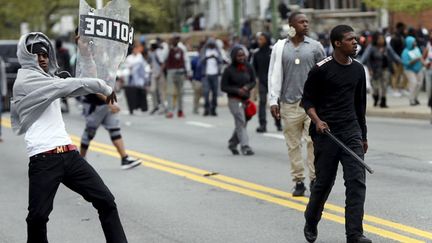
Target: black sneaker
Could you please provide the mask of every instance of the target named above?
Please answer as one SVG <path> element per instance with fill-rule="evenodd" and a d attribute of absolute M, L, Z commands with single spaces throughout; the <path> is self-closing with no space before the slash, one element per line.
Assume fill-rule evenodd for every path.
<path fill-rule="evenodd" d="M 256 130 L 257 133 L 266 133 L 267 131 L 265 126 L 259 126 Z"/>
<path fill-rule="evenodd" d="M 312 189 L 316 182 L 316 179 L 310 181 L 310 185 L 309 190 L 312 191 Z"/>
<path fill-rule="evenodd" d="M 150 113 L 150 115 L 153 115 L 160 109 L 157 107 L 153 109 Z"/>
<path fill-rule="evenodd" d="M 215 117 L 218 116 L 217 112 L 215 111 L 211 111 L 210 115 Z"/>
<path fill-rule="evenodd" d="M 231 143 L 228 147 L 228 148 L 232 153 L 234 155 L 238 155 L 240 154 L 238 148 L 237 150 L 237 145 L 231 145 Z"/>
<path fill-rule="evenodd" d="M 372 243 L 372 240 L 369 239 L 363 235 L 357 238 L 352 238 L 354 239 L 349 238 L 347 239 L 347 243 Z"/>
<path fill-rule="evenodd" d="M 125 156 L 121 161 L 121 166 L 124 170 L 133 168 L 141 164 L 142 161 L 139 159 L 134 158 L 129 156 Z"/>
<path fill-rule="evenodd" d="M 242 154 L 247 156 L 254 155 L 254 153 L 252 149 L 247 145 L 243 146 L 242 145 L 241 150 Z"/>
<path fill-rule="evenodd" d="M 304 196 L 304 194 L 306 190 L 304 183 L 301 181 L 297 181 L 294 190 L 292 194 L 295 198 L 296 197 Z"/>
<path fill-rule="evenodd" d="M 317 227 L 316 225 L 314 226 L 310 224 L 306 223 L 304 227 L 304 235 L 306 239 L 309 243 L 312 243 L 316 241 L 318 233 Z"/>

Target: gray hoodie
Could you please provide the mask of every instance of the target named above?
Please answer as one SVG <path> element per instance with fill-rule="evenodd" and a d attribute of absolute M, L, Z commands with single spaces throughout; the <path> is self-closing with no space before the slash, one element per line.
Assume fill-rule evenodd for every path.
<path fill-rule="evenodd" d="M 94 78 L 72 78 L 62 79 L 54 75 L 58 68 L 55 51 L 48 37 L 42 33 L 38 32 L 34 32 L 22 36 L 18 44 L 17 55 L 21 67 L 18 71 L 16 79 L 13 88 L 13 96 L 11 100 L 11 118 L 13 131 L 19 135 L 25 133 L 28 129 L 40 116 L 50 104 L 58 98 L 78 96 L 94 93 L 99 93 L 109 96 L 112 92 L 112 88 L 102 80 Z M 25 46 L 43 41 L 49 48 L 49 69 L 48 73 L 44 72 L 38 63 L 37 55 L 29 52 Z"/>

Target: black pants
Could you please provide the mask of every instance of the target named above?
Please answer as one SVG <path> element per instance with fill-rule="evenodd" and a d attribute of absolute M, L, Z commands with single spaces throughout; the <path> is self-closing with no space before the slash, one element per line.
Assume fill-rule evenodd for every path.
<path fill-rule="evenodd" d="M 261 127 L 266 127 L 267 123 L 267 118 L 266 120 L 267 111 L 266 113 L 267 107 L 267 100 L 268 88 L 264 86 L 260 85 L 259 88 L 259 102 L 258 113 L 259 123 Z M 275 119 L 275 125 L 277 128 L 281 127 L 281 121 Z"/>
<path fill-rule="evenodd" d="M 129 86 L 125 86 L 124 88 L 128 107 L 131 115 L 135 109 L 140 109 L 144 112 L 148 110 L 147 98 L 147 94 L 146 90 L 142 87 Z"/>
<path fill-rule="evenodd" d="M 114 198 L 109 190 L 95 170 L 81 157 L 77 151 L 60 154 L 42 154 L 31 157 L 29 165 L 29 201 L 27 221 L 28 238 L 27 243 L 47 243 L 47 223 L 53 207 L 54 198 L 60 183 L 83 196 L 85 200 L 90 201 L 98 211 L 99 217 L 107 243 L 126 243 L 127 240 L 120 221 Z"/>
<path fill-rule="evenodd" d="M 316 178 L 316 182 L 314 186 L 311 190 L 311 196 L 305 212 L 305 217 L 307 222 L 312 225 L 316 225 L 320 221 L 324 205 L 334 184 L 337 172 L 338 165 L 340 160 L 343 167 L 343 176 L 345 183 L 346 190 L 345 225 L 347 238 L 354 238 L 363 234 L 363 229 L 362 224 L 364 212 L 364 205 L 366 189 L 365 180 L 365 169 L 347 153 L 340 149 L 327 135 L 312 135 L 314 146 Z M 331 125 L 330 126 L 334 134 L 358 155 L 362 158 L 364 157 L 364 152 L 362 144 L 360 129 L 357 122 L 353 122 L 347 126 L 343 130 L 337 129 Z"/>

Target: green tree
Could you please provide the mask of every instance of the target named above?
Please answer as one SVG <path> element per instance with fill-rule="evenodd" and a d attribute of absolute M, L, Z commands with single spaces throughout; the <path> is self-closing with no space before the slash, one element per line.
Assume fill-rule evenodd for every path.
<path fill-rule="evenodd" d="M 27 22 L 32 31 L 43 31 L 50 35 L 51 29 L 60 19 L 64 15 L 78 15 L 79 0 L 0 0 L 0 35 L 0 39 L 17 39 L 20 34 L 20 23 Z M 129 0 L 131 5 L 131 12 L 130 17 L 131 23 L 138 33 L 178 31 L 181 21 L 181 14 L 184 0 Z M 86 0 L 91 6 L 95 6 L 95 0 Z M 105 5 L 109 0 L 104 0 Z"/>
<path fill-rule="evenodd" d="M 174 0 L 130 0 L 131 6 L 130 22 L 137 32 L 141 33 L 160 32 L 166 32 L 175 30 L 179 28 L 180 23 L 177 12 L 177 8 L 180 1 Z"/>
<path fill-rule="evenodd" d="M 49 34 L 52 27 L 58 22 L 62 15 L 67 14 L 73 14 L 77 12 L 79 1 L 75 0 L 52 0 L 48 1 L 44 0 L 22 0 L 16 1 L 4 0 L 0 0 L 0 6 L 3 6 L 0 10 L 0 38 L 17 38 L 20 33 L 20 25 L 23 21 L 29 23 L 31 30 L 47 32 Z M 94 0 L 89 1 L 94 3 Z"/>
<path fill-rule="evenodd" d="M 365 0 L 366 5 L 373 8 L 384 8 L 390 11 L 397 12 L 406 12 L 414 15 L 425 10 L 432 9 L 432 1 L 430 0 L 376 0 Z"/>

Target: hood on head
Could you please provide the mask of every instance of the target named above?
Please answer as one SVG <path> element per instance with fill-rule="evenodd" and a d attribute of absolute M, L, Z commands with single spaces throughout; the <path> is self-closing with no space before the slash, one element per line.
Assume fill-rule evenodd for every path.
<path fill-rule="evenodd" d="M 409 49 L 413 49 L 414 45 L 413 47 L 415 41 L 417 40 L 415 38 L 411 36 L 407 36 L 405 39 L 405 44 L 408 50 Z"/>
<path fill-rule="evenodd" d="M 243 50 L 243 48 L 239 45 L 235 45 L 232 50 L 231 53 L 230 58 L 231 56 L 231 61 L 232 65 L 236 65 L 237 64 L 236 59 L 237 54 L 238 52 Z"/>
<path fill-rule="evenodd" d="M 211 45 L 212 44 L 216 46 L 216 40 L 213 38 L 209 38 L 206 43 L 207 45 Z"/>
<path fill-rule="evenodd" d="M 40 32 L 34 32 L 23 35 L 20 39 L 17 48 L 17 54 L 18 60 L 22 68 L 26 69 L 30 69 L 43 72 L 42 68 L 39 67 L 38 58 L 36 54 L 33 54 L 28 51 L 27 46 L 30 46 L 30 50 L 32 46 L 37 43 L 42 43 L 48 47 L 49 65 L 49 73 L 53 75 L 57 71 L 58 67 L 56 58 L 55 51 L 52 44 L 46 35 Z"/>
<path fill-rule="evenodd" d="M 209 38 L 206 42 L 204 46 L 204 50 L 205 49 L 209 48 L 210 45 L 212 45 L 215 47 L 213 48 L 218 48 L 216 41 L 214 38 Z"/>

